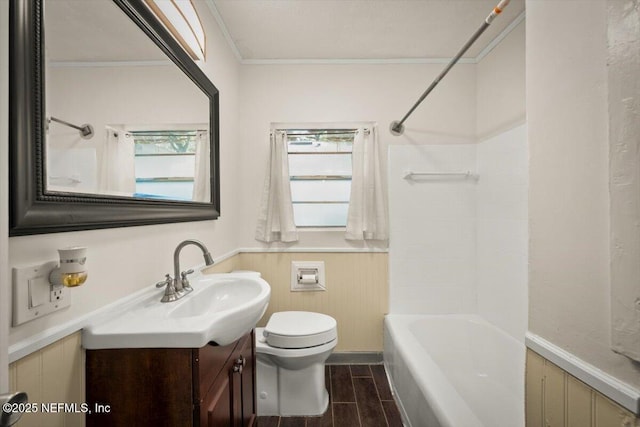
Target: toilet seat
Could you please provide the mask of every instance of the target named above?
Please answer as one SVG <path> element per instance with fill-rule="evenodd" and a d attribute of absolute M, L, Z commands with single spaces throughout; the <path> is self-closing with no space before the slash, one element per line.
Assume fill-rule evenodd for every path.
<path fill-rule="evenodd" d="M 332 341 L 337 338 L 337 325 L 335 319 L 329 316 L 320 313 L 297 311 L 275 312 L 270 318 L 264 329 L 263 334 L 267 344 L 272 347 L 288 349 L 298 349 L 316 347 Z"/>
<path fill-rule="evenodd" d="M 280 357 L 295 358 L 302 358 L 316 355 L 332 349 L 337 345 L 337 340 L 335 340 L 313 347 L 289 349 L 274 347 L 267 344 L 265 339 L 262 336 L 263 328 L 256 328 L 256 353 Z"/>

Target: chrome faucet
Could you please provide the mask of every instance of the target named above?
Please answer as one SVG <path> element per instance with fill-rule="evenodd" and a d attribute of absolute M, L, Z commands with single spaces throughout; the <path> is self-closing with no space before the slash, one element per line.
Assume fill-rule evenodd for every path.
<path fill-rule="evenodd" d="M 156 284 L 157 287 L 161 287 L 166 286 L 165 294 L 161 301 L 164 302 L 169 302 L 177 300 L 189 292 L 193 290 L 186 276 L 194 272 L 192 269 L 182 272 L 180 271 L 179 258 L 180 253 L 183 248 L 188 245 L 193 245 L 197 246 L 201 249 L 206 265 L 209 266 L 215 264 L 209 251 L 203 243 L 197 240 L 190 239 L 182 242 L 177 246 L 174 252 L 174 275 L 173 279 L 169 274 L 166 275 L 165 280 Z"/>

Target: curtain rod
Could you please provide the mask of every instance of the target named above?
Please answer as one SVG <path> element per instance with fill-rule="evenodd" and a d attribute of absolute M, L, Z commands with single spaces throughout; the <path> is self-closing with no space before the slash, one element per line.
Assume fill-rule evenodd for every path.
<path fill-rule="evenodd" d="M 404 126 L 403 124 L 406 120 L 445 76 L 449 71 L 459 60 L 462 56 L 489 26 L 498 14 L 509 4 L 510 0 L 502 0 L 494 8 L 479 28 L 465 44 L 455 57 L 450 62 L 445 68 L 435 79 L 400 121 L 393 121 L 390 125 L 390 133 L 395 136 L 399 136 L 403 134 L 404 130 Z"/>
<path fill-rule="evenodd" d="M 91 139 L 94 135 L 94 130 L 92 125 L 88 124 L 84 124 L 80 126 L 75 125 L 66 121 L 62 120 L 52 116 L 51 115 L 48 119 L 49 122 L 53 121 L 67 126 L 76 129 L 80 132 L 80 136 L 84 139 Z"/>

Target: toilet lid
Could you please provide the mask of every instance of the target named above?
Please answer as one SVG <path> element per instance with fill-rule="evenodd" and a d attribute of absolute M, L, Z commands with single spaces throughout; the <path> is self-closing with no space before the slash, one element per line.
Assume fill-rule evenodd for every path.
<path fill-rule="evenodd" d="M 318 346 L 336 339 L 337 336 L 336 323 L 335 319 L 327 315 L 312 312 L 292 311 L 286 312 L 279 312 L 272 314 L 264 330 L 263 334 L 267 342 L 271 346 L 281 348 L 304 348 Z"/>

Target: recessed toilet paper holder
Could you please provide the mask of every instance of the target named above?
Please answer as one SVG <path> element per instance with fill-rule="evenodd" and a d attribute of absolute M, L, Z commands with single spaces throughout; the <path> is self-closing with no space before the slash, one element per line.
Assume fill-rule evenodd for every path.
<path fill-rule="evenodd" d="M 291 291 L 309 291 L 326 290 L 324 267 L 324 261 L 292 261 L 291 276 Z"/>
<path fill-rule="evenodd" d="M 319 280 L 319 276 L 317 268 L 300 268 L 297 273 L 297 283 L 306 285 L 309 284 L 318 284 Z"/>

